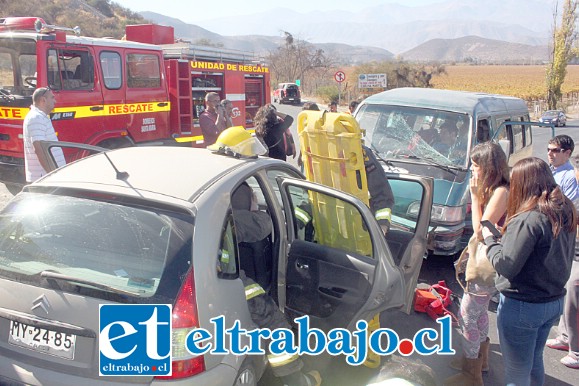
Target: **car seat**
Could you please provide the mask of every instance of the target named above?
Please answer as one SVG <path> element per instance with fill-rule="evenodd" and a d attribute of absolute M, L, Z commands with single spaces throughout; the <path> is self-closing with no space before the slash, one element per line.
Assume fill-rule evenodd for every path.
<path fill-rule="evenodd" d="M 255 242 L 238 242 L 240 269 L 244 271 L 246 275 L 262 286 L 266 291 L 270 288 L 272 272 L 272 247 L 271 234 L 263 239 Z M 233 193 L 231 197 L 231 202 L 233 210 L 245 210 L 249 211 L 251 209 L 252 191 L 248 184 L 244 182 Z"/>

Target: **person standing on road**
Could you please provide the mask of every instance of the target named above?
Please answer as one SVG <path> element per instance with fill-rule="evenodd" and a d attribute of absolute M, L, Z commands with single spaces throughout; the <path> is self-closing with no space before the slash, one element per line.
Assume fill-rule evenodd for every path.
<path fill-rule="evenodd" d="M 355 101 L 351 101 L 348 108 L 349 108 L 349 112 L 352 116 L 356 110 L 359 104 L 359 102 L 354 100 Z"/>
<path fill-rule="evenodd" d="M 575 248 L 575 257 L 572 265 L 570 277 L 566 285 L 567 294 L 565 300 L 564 310 L 558 325 L 558 334 L 556 338 L 546 340 L 546 346 L 553 349 L 568 351 L 568 354 L 559 361 L 569 368 L 579 369 L 579 246 L 576 239 Z M 575 176 L 578 181 L 579 179 L 579 155 L 573 158 L 575 169 Z M 549 146 L 550 150 L 554 146 Z M 575 203 L 577 209 L 577 200 Z"/>
<path fill-rule="evenodd" d="M 206 108 L 199 118 L 199 123 L 204 139 L 204 145 L 209 146 L 215 143 L 219 135 L 226 127 L 226 116 L 224 107 L 220 104 L 221 100 L 218 93 L 212 92 L 206 93 L 205 100 Z"/>
<path fill-rule="evenodd" d="M 269 157 L 286 161 L 286 149 L 284 136 L 286 132 L 290 127 L 294 121 L 292 117 L 286 114 L 279 112 L 273 104 L 268 104 L 261 107 L 257 112 L 254 119 L 255 125 L 255 132 L 257 137 L 264 142 L 269 151 Z M 294 145 L 294 152 L 293 157 L 295 158 L 296 154 Z"/>
<path fill-rule="evenodd" d="M 50 114 L 54 108 L 56 102 L 54 94 L 49 87 L 40 87 L 34 91 L 32 98 L 33 103 L 24 120 L 23 127 L 24 152 L 26 181 L 30 183 L 35 181 L 47 173 L 48 166 L 45 162 L 40 150 L 35 142 L 40 140 L 55 141 L 59 141 L 50 118 Z M 63 152 L 61 148 L 53 148 L 51 151 L 56 162 L 59 167 L 64 166 L 66 163 Z"/>
<path fill-rule="evenodd" d="M 577 205 L 579 198 L 579 188 L 577 180 L 575 176 L 575 171 L 573 166 L 570 162 L 570 158 L 574 150 L 574 142 L 572 138 L 566 135 L 558 135 L 549 140 L 547 150 L 547 156 L 554 177 L 556 182 L 561 188 L 563 192 L 573 203 Z"/>
<path fill-rule="evenodd" d="M 337 102 L 333 101 L 331 101 L 328 105 L 328 111 L 333 113 L 337 113 L 338 112 L 337 107 Z"/>
<path fill-rule="evenodd" d="M 547 162 L 535 157 L 529 157 L 521 160 L 514 165 L 511 175 L 506 224 L 500 241 L 486 226 L 482 231 L 487 250 L 487 256 L 498 274 L 495 283 L 501 295 L 497 312 L 497 325 L 501 350 L 505 365 L 505 383 L 515 385 L 544 384 L 543 350 L 552 325 L 562 313 L 565 293 L 565 284 L 569 278 L 573 259 L 577 221 L 575 208 L 556 183 Z"/>
<path fill-rule="evenodd" d="M 496 291 L 494 283 L 495 271 L 483 255 L 484 261 L 488 266 L 485 273 L 481 272 L 486 266 L 476 265 L 476 250 L 483 239 L 481 221 L 488 220 L 494 224 L 503 225 L 507 209 L 509 181 L 509 173 L 507 160 L 505 154 L 498 144 L 487 142 L 475 146 L 471 154 L 471 171 L 470 188 L 472 207 L 472 221 L 474 234 L 469 244 L 469 258 L 467 264 L 467 285 L 460 304 L 459 320 L 461 329 L 461 341 L 463 349 L 463 356 L 451 362 L 449 366 L 462 372 L 447 379 L 445 385 L 483 384 L 482 371 L 489 371 L 488 361 L 490 340 L 488 336 L 489 328 L 488 308 L 491 297 Z"/>

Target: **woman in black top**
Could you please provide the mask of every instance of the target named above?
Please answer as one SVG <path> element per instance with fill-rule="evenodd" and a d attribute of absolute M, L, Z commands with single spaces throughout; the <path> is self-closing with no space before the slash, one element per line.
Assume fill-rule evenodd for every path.
<path fill-rule="evenodd" d="M 507 210 L 507 221 L 500 242 L 495 238 L 489 229 L 483 226 L 484 243 L 488 246 L 487 256 L 498 274 L 495 283 L 500 293 L 500 300 L 497 312 L 497 324 L 501 349 L 505 365 L 505 383 L 519 386 L 533 384 L 542 385 L 544 381 L 543 350 L 552 325 L 562 313 L 565 293 L 565 284 L 569 276 L 574 255 L 576 220 L 575 208 L 556 183 L 548 164 L 539 158 L 531 157 L 517 162 L 512 170 Z"/>
<path fill-rule="evenodd" d="M 257 112 L 254 119 L 256 136 L 265 143 L 266 146 L 269 150 L 269 157 L 270 157 L 286 161 L 286 150 L 284 138 L 285 131 L 293 124 L 293 117 L 277 111 L 277 110 L 273 104 L 268 104 L 261 107 Z M 294 151 L 294 158 L 295 156 L 295 149 Z"/>

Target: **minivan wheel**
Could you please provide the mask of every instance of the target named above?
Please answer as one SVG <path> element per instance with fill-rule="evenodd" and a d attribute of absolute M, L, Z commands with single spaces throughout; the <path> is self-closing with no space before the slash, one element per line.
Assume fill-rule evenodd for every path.
<path fill-rule="evenodd" d="M 239 371 L 235 381 L 234 386 L 257 386 L 257 378 L 254 370 L 252 366 L 244 361 Z"/>

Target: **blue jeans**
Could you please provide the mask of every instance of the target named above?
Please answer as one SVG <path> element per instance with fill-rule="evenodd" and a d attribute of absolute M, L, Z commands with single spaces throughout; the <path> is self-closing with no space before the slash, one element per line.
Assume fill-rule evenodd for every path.
<path fill-rule="evenodd" d="M 497 314 L 497 323 L 501 350 L 505 366 L 505 383 L 510 386 L 544 385 L 543 350 L 551 328 L 553 324 L 563 311 L 564 298 L 545 303 L 531 303 L 508 298 L 501 294 Z"/>

